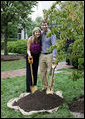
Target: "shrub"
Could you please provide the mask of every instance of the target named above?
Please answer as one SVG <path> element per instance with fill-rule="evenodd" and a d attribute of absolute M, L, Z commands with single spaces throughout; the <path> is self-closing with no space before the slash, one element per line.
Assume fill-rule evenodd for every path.
<path fill-rule="evenodd" d="M 78 61 L 78 69 L 84 69 L 84 58 L 79 58 Z"/>
<path fill-rule="evenodd" d="M 84 71 L 82 69 L 81 71 L 79 70 L 75 71 L 72 71 L 71 79 L 74 81 L 78 80 L 80 78 L 84 78 Z"/>
<path fill-rule="evenodd" d="M 8 46 L 8 49 L 9 52 L 17 53 L 21 54 L 26 55 L 27 49 L 27 40 L 19 40 L 17 41 L 13 42 L 15 41 L 11 42 L 8 42 L 7 46 L 8 44 L 7 48 Z"/>
<path fill-rule="evenodd" d="M 10 41 L 14 42 L 12 41 L 17 41 L 19 39 L 15 38 L 8 38 L 8 43 Z M 4 49 L 4 39 L 2 39 L 1 42 L 1 49 Z"/>
<path fill-rule="evenodd" d="M 84 59 L 83 61 L 84 55 L 84 39 L 79 39 L 75 41 L 73 45 L 72 50 L 73 50 L 71 55 L 72 61 L 72 65 L 76 67 L 77 69 L 79 67 L 80 69 L 81 61 L 83 66 L 84 62 Z"/>
<path fill-rule="evenodd" d="M 8 41 L 16 41 L 20 39 L 14 38 L 8 38 Z"/>

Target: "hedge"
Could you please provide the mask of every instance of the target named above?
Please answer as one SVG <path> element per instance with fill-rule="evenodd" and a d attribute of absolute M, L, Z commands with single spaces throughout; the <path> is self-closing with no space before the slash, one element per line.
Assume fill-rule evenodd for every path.
<path fill-rule="evenodd" d="M 8 38 L 8 42 L 11 41 L 16 41 L 20 39 L 15 38 Z M 4 49 L 4 39 L 2 39 L 1 42 L 1 49 Z"/>
<path fill-rule="evenodd" d="M 27 40 L 17 40 L 19 41 L 8 42 L 7 46 L 8 50 L 8 52 L 18 53 L 24 55 L 26 55 L 27 51 Z"/>

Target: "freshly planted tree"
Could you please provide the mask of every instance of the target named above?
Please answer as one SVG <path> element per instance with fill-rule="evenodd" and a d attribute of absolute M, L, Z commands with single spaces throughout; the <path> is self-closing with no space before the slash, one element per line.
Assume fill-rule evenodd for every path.
<path fill-rule="evenodd" d="M 44 13 L 44 18 L 47 19 L 48 23 L 53 27 L 51 27 L 51 31 L 48 35 L 48 36 L 55 33 L 57 37 L 57 33 L 58 35 L 59 33 L 58 42 L 54 47 L 53 45 L 50 49 L 52 50 L 53 48 L 57 48 L 57 52 L 56 63 L 57 63 L 63 59 L 63 58 L 67 57 L 67 53 L 68 51 L 68 58 L 69 58 L 71 63 L 76 67 L 78 67 L 79 63 L 84 64 L 84 62 L 82 63 L 81 61 L 85 61 L 83 60 L 84 56 L 84 1 L 68 1 L 64 2 L 56 1 L 51 7 L 49 10 L 45 10 L 43 11 Z M 69 41 L 69 43 L 72 39 L 74 42 L 70 44 L 67 52 L 65 50 L 66 42 Z M 57 8 L 57 6 L 58 5 L 61 7 Z M 81 58 L 82 58 L 82 60 L 78 60 Z"/>
<path fill-rule="evenodd" d="M 8 54 L 7 47 L 8 32 L 8 26 L 9 22 L 15 23 L 17 20 L 17 24 L 18 22 L 19 24 L 23 22 L 22 21 L 24 22 L 28 17 L 29 13 L 30 15 L 32 11 L 32 7 L 36 6 L 37 4 L 37 2 L 35 1 L 1 1 L 1 26 L 3 30 L 2 30 L 4 34 L 5 39 L 4 40 L 4 54 L 7 55 Z"/>

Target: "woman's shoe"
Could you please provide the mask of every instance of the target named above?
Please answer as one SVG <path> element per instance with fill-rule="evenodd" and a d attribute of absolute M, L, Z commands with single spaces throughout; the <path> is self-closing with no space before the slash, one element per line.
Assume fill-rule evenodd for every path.
<path fill-rule="evenodd" d="M 43 88 L 42 91 L 46 93 L 47 88 Z"/>

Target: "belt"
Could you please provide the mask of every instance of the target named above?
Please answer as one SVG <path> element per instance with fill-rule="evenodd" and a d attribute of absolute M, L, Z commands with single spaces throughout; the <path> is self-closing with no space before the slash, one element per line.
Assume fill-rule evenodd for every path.
<path fill-rule="evenodd" d="M 46 55 L 48 54 L 51 54 L 52 52 L 48 53 L 41 53 Z"/>

